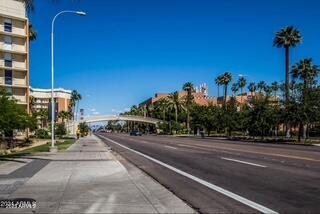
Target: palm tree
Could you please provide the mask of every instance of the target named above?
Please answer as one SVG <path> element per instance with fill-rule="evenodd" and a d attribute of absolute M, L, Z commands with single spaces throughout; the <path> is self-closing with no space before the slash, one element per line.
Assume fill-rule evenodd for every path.
<path fill-rule="evenodd" d="M 320 70 L 320 69 L 318 66 L 314 65 L 311 58 L 307 59 L 300 60 L 300 62 L 295 64 L 292 68 L 292 71 L 291 71 L 293 79 L 300 79 L 303 83 L 303 85 L 304 89 L 309 88 L 310 88 L 315 84 L 315 80 L 319 74 Z"/>
<path fill-rule="evenodd" d="M 305 59 L 301 60 L 292 67 L 292 69 L 291 73 L 294 80 L 300 79 L 303 83 L 302 90 L 302 102 L 303 108 L 306 108 L 307 104 L 306 96 L 307 90 L 308 89 L 313 87 L 316 82 L 317 76 L 318 76 L 320 72 L 320 68 L 318 66 L 314 65 L 311 58 L 307 59 Z M 298 141 L 300 141 L 301 132 L 303 129 L 303 138 L 306 139 L 307 137 L 307 128 L 308 124 L 303 123 L 303 121 L 299 121 L 299 128 Z M 305 112 L 303 113 L 306 113 L 306 109 Z"/>
<path fill-rule="evenodd" d="M 221 76 L 218 76 L 215 80 L 215 82 L 218 88 L 218 92 L 217 90 L 218 94 L 217 97 L 218 99 L 220 95 L 219 91 L 220 93 L 220 86 L 222 83 L 221 79 L 222 80 Z"/>
<path fill-rule="evenodd" d="M 71 100 L 70 102 L 72 109 L 73 116 L 75 112 L 75 119 L 77 119 L 77 114 L 79 106 L 79 102 L 82 98 L 81 94 L 76 91 L 78 90 L 73 90 L 71 94 Z M 77 107 L 76 109 L 76 113 L 75 111 L 75 107 Z"/>
<path fill-rule="evenodd" d="M 151 104 L 147 106 L 147 114 L 149 117 L 153 117 L 154 115 L 153 116 L 154 112 L 154 106 L 155 105 Z"/>
<path fill-rule="evenodd" d="M 194 98 L 192 94 L 195 91 L 194 86 L 191 82 L 188 82 L 183 85 L 182 89 L 187 92 L 187 94 L 185 98 L 186 105 L 187 117 L 187 131 L 189 134 L 190 130 L 190 109 L 193 102 Z"/>
<path fill-rule="evenodd" d="M 35 113 L 35 104 L 36 102 L 34 97 L 32 96 L 30 96 L 29 99 L 29 109 L 32 115 Z"/>
<path fill-rule="evenodd" d="M 40 118 L 41 124 L 41 128 L 44 128 L 46 126 L 48 119 L 49 114 L 48 109 L 41 109 L 38 114 Z"/>
<path fill-rule="evenodd" d="M 175 92 L 170 94 L 168 97 L 168 100 L 169 104 L 168 102 L 169 107 L 170 107 L 174 108 L 175 112 L 175 120 L 176 124 L 178 121 L 178 109 L 182 106 L 180 96 L 179 98 L 179 93 L 180 92 L 176 91 Z"/>
<path fill-rule="evenodd" d="M 221 77 L 221 81 L 224 86 L 224 105 L 226 105 L 227 97 L 228 86 L 229 84 L 232 80 L 232 74 L 229 72 L 225 72 Z"/>
<path fill-rule="evenodd" d="M 135 105 L 133 105 L 130 110 L 129 114 L 132 115 L 136 116 L 140 116 L 144 115 L 144 108 L 139 107 Z"/>
<path fill-rule="evenodd" d="M 161 113 L 162 111 L 162 118 L 164 122 L 166 119 L 166 111 L 168 108 L 169 103 L 167 99 L 166 98 L 162 98 L 158 100 L 155 104 L 155 108 L 159 110 Z"/>
<path fill-rule="evenodd" d="M 58 113 L 58 117 L 62 119 L 62 123 L 64 123 L 66 119 L 67 121 L 69 117 L 69 112 L 65 111 L 62 111 Z"/>
<path fill-rule="evenodd" d="M 238 92 L 239 88 L 238 83 L 233 83 L 231 87 L 231 91 L 232 91 L 234 97 L 235 97 L 237 92 Z"/>
<path fill-rule="evenodd" d="M 302 37 L 300 33 L 297 29 L 292 26 L 290 26 L 282 29 L 278 32 L 276 33 L 273 44 L 277 47 L 281 48 L 285 48 L 285 69 L 286 67 L 285 74 L 285 98 L 286 102 L 288 101 L 289 97 L 289 86 L 290 78 L 289 80 L 290 68 L 290 48 L 302 43 Z"/>
<path fill-rule="evenodd" d="M 257 85 L 257 87 L 259 91 L 259 93 L 262 93 L 263 90 L 264 92 L 267 85 L 265 81 L 260 81 Z"/>
<path fill-rule="evenodd" d="M 274 93 L 274 97 L 276 98 L 277 97 L 277 93 L 279 90 L 280 86 L 278 82 L 276 81 L 275 81 L 271 83 L 271 88 Z"/>
<path fill-rule="evenodd" d="M 254 92 L 255 94 L 256 88 L 257 88 L 255 83 L 254 82 L 250 82 L 248 86 L 248 90 L 250 91 L 251 95 L 252 97 Z"/>
<path fill-rule="evenodd" d="M 240 77 L 238 81 L 238 87 L 240 88 L 241 94 L 241 105 L 242 103 L 242 98 L 243 88 L 245 87 L 247 83 L 245 78 L 244 77 Z"/>
<path fill-rule="evenodd" d="M 24 2 L 26 11 L 27 13 L 34 12 L 35 10 L 35 1 L 33 0 L 20 0 L 18 1 Z"/>
<path fill-rule="evenodd" d="M 37 33 L 34 29 L 32 24 L 30 22 L 29 25 L 29 41 L 33 41 L 36 40 L 37 36 Z"/>

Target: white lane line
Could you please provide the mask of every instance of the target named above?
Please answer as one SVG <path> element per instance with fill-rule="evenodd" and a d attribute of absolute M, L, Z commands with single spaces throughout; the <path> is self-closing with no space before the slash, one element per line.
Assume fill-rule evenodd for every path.
<path fill-rule="evenodd" d="M 277 213 L 277 212 L 252 201 L 241 196 L 231 192 L 218 186 L 208 182 L 202 179 L 185 172 L 165 163 L 158 160 L 142 153 L 140 152 L 125 146 L 113 140 L 103 136 L 99 135 L 101 137 L 108 141 L 113 143 L 121 147 L 133 152 L 150 160 L 177 173 L 203 185 L 226 196 L 231 198 L 250 207 L 259 211 L 266 214 Z"/>
<path fill-rule="evenodd" d="M 170 146 L 166 145 L 164 147 L 177 150 L 177 148 L 175 147 Z"/>
<path fill-rule="evenodd" d="M 233 159 L 222 157 L 220 158 L 222 159 L 235 162 L 241 163 L 254 166 L 266 168 L 267 166 L 262 165 L 249 162 L 247 162 L 239 160 Z"/>

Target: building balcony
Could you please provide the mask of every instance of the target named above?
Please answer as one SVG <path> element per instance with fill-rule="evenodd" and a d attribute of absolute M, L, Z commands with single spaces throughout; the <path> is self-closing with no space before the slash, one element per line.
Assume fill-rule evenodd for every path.
<path fill-rule="evenodd" d="M 19 88 L 24 89 L 29 87 L 27 85 L 15 84 L 11 84 L 13 85 L 9 84 L 11 85 L 7 84 L 6 84 L 2 82 L 0 82 L 0 87 L 8 87 L 15 88 Z"/>
<path fill-rule="evenodd" d="M 14 54 L 25 55 L 28 53 L 25 46 L 12 44 L 13 45 L 6 45 L 2 43 L 2 45 L 0 42 L 0 50 L 1 52 Z"/>
<path fill-rule="evenodd" d="M 13 61 L 12 65 L 13 64 L 13 67 L 8 67 L 4 66 L 4 64 L 5 63 L 1 62 L 2 61 L 4 60 L 0 60 L 0 67 L 1 70 L 6 70 L 21 71 L 26 71 L 28 70 L 24 67 L 25 68 L 21 67 L 18 67 L 14 65 L 15 64 Z"/>
<path fill-rule="evenodd" d="M 26 39 L 27 37 L 26 33 L 25 33 L 24 29 L 18 30 L 19 29 L 14 30 L 13 28 L 12 32 L 5 31 L 2 29 L 4 29 L 3 25 L 0 25 L 0 35 L 7 36 L 9 36 L 19 38 Z"/>

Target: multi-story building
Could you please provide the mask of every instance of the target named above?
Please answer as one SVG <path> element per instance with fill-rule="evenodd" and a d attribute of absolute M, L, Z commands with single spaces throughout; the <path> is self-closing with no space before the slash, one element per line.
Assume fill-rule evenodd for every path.
<path fill-rule="evenodd" d="M 34 112 L 38 112 L 42 109 L 48 109 L 51 102 L 51 89 L 46 89 L 30 88 L 30 95 L 32 102 L 32 108 Z M 67 111 L 68 111 L 71 99 L 71 92 L 70 90 L 66 90 L 62 88 L 56 88 L 58 89 L 54 89 L 54 97 L 56 105 L 56 112 Z"/>
<path fill-rule="evenodd" d="M 23 1 L 13 0 L 0 0 L 0 88 L 5 88 L 9 94 L 10 94 L 16 99 L 18 103 L 24 106 L 28 112 L 29 106 L 29 31 L 29 25 L 24 4 Z"/>
<path fill-rule="evenodd" d="M 208 96 L 208 88 L 207 84 L 202 84 L 198 87 L 195 87 L 195 91 L 192 94 L 194 98 L 194 102 L 199 105 L 205 106 L 212 105 L 218 105 L 222 106 L 224 102 L 224 96 L 216 97 L 212 97 Z M 256 92 L 247 92 L 249 93 L 244 93 L 236 95 L 226 97 L 226 101 L 229 101 L 233 96 L 239 104 L 245 104 L 251 101 L 254 97 L 260 96 L 263 94 Z M 146 107 L 164 98 L 165 98 L 169 97 L 170 93 L 156 93 L 155 96 L 148 99 L 139 104 L 139 107 Z M 270 100 L 275 103 L 279 103 L 281 101 L 280 100 L 279 96 L 271 96 Z M 177 93 L 179 93 L 179 97 L 183 99 L 187 94 L 187 92 L 183 91 L 181 91 Z"/>
<path fill-rule="evenodd" d="M 206 83 L 202 84 L 198 87 L 195 87 L 195 91 L 192 94 L 194 98 L 194 102 L 199 105 L 207 105 L 211 104 L 216 105 L 217 103 L 217 99 L 213 97 L 208 96 L 208 87 Z M 166 98 L 171 94 L 168 93 L 156 93 L 155 96 L 148 99 L 139 104 L 140 107 L 147 106 L 156 102 L 161 99 Z M 179 92 L 179 97 L 182 98 L 186 96 L 188 92 L 182 91 Z"/>

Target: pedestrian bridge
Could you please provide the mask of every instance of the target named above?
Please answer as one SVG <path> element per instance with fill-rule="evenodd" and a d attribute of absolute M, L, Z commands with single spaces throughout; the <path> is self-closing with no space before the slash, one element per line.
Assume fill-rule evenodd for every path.
<path fill-rule="evenodd" d="M 80 122 L 85 122 L 89 124 L 98 122 L 115 121 L 127 121 L 140 122 L 152 124 L 157 125 L 163 121 L 161 120 L 155 119 L 155 118 L 139 116 L 125 115 L 100 115 L 98 116 L 91 116 L 87 117 L 80 121 L 76 121 L 79 123 Z"/>
<path fill-rule="evenodd" d="M 96 123 L 98 122 L 117 121 L 126 121 L 139 122 L 151 124 L 155 125 L 155 126 L 158 131 L 159 125 L 159 124 L 163 122 L 162 120 L 155 119 L 155 118 L 139 116 L 125 115 L 100 115 L 96 116 L 92 116 L 86 117 L 82 120 L 78 120 L 67 124 L 67 128 L 70 133 L 75 134 L 78 126 L 80 122 L 85 122 L 88 124 Z"/>

